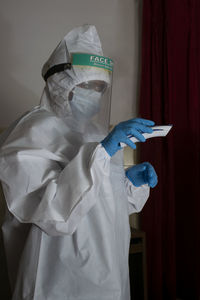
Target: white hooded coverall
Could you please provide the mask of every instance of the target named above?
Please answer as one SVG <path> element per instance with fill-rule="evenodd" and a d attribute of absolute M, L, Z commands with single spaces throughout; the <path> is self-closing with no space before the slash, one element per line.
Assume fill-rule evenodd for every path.
<path fill-rule="evenodd" d="M 79 83 L 82 79 L 69 71 L 63 87 L 58 90 L 55 86 L 57 75 L 49 77 L 42 96 L 41 104 L 23 116 L 11 126 L 1 139 L 0 162 L 0 176 L 7 205 L 6 217 L 2 228 L 8 264 L 8 268 L 13 300 L 130 300 L 128 261 L 130 235 L 129 222 L 129 214 L 141 210 L 149 195 L 149 186 L 136 187 L 126 178 L 123 166 L 123 154 L 121 150 L 111 159 L 100 143 L 104 135 L 90 123 L 82 124 L 75 120 L 70 113 L 70 106 L 63 93 L 67 94 L 73 86 Z M 102 55 L 101 47 L 95 27 L 87 25 L 72 31 L 70 38 L 76 37 L 72 48 L 83 47 L 84 39 L 80 39 L 81 34 L 85 34 L 90 42 L 91 52 L 95 54 Z M 69 50 L 71 45 L 66 36 L 51 58 L 49 62 L 53 64 L 64 54 L 63 45 Z M 85 47 L 85 53 L 88 50 L 89 41 Z M 98 40 L 94 47 L 94 36 Z M 59 104 L 55 95 L 59 95 Z"/>

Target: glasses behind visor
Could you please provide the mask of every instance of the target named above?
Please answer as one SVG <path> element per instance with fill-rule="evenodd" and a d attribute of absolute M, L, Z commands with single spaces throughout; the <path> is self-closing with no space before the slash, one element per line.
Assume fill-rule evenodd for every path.
<path fill-rule="evenodd" d="M 93 80 L 85 82 L 84 82 L 78 85 L 79 87 L 90 90 L 95 90 L 97 92 L 104 93 L 108 86 L 109 85 L 105 82 L 100 80 Z"/>

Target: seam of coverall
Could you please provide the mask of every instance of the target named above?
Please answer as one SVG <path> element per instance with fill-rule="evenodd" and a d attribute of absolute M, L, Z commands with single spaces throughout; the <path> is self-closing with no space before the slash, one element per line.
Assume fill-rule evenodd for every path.
<path fill-rule="evenodd" d="M 40 233 L 40 241 L 37 251 L 38 249 L 38 252 L 39 256 L 38 254 L 37 265 L 35 275 L 34 285 L 33 296 L 34 297 L 35 297 L 36 287 L 38 278 L 37 273 L 38 275 L 38 269 L 41 253 L 40 248 L 41 250 L 41 245 L 42 237 L 43 235 L 41 231 L 39 231 Z"/>
<path fill-rule="evenodd" d="M 37 279 L 38 275 L 37 277 L 39 263 L 41 251 L 40 252 L 41 247 L 42 233 L 42 231 L 41 230 L 37 231 L 40 233 L 40 239 L 39 243 L 35 243 L 37 244 L 37 248 L 35 252 L 35 255 L 34 262 L 36 257 L 37 259 L 37 260 L 34 277 L 34 286 L 32 287 L 32 291 L 21 300 L 25 299 L 23 300 L 34 300 L 36 288 Z M 32 226 L 36 227 L 38 227 L 34 225 L 36 224 L 32 224 Z M 19 296 L 14 294 L 13 296 L 16 297 L 16 296 L 18 297 Z M 18 300 L 18 298 L 14 298 L 14 300 Z"/>

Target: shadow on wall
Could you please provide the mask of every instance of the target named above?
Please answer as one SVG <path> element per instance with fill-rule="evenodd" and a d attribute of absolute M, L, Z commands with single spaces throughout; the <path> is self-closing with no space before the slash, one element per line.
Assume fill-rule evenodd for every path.
<path fill-rule="evenodd" d="M 16 52 L 17 38 L 14 34 L 12 28 L 8 22 L 0 15 L 0 25 L 1 47 L 1 59 L 0 63 L 1 67 L 0 95 L 1 103 L 1 107 L 0 118 L 1 122 L 0 127 L 7 127 L 10 123 L 16 119 L 16 112 L 20 116 L 25 111 L 23 110 L 28 110 L 32 107 L 32 103 L 38 103 L 39 101 L 38 96 L 28 89 L 18 81 L 18 73 L 22 72 L 25 62 L 20 61 L 21 53 L 19 56 Z M 27 70 L 30 72 L 32 70 Z"/>

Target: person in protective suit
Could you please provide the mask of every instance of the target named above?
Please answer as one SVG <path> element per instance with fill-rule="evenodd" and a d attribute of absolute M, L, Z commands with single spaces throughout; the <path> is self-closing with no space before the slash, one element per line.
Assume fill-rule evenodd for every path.
<path fill-rule="evenodd" d="M 40 105 L 31 110 L 10 126 L 1 138 L 0 163 L 0 176 L 7 205 L 5 220 L 2 227 L 13 300 L 65 300 L 130 300 L 129 283 L 128 258 L 130 237 L 129 214 L 141 210 L 149 195 L 149 189 L 157 184 L 157 176 L 152 166 L 148 163 L 138 164 L 124 172 L 122 142 L 135 149 L 135 145 L 128 137 L 134 136 L 141 141 L 145 140 L 142 133 L 152 131 L 153 122 L 142 119 L 134 119 L 120 123 L 108 134 L 110 107 L 110 98 L 113 64 L 111 59 L 103 56 L 100 40 L 95 27 L 91 25 L 85 25 L 74 29 L 64 37 L 42 69 L 42 74 L 46 82 Z"/>

